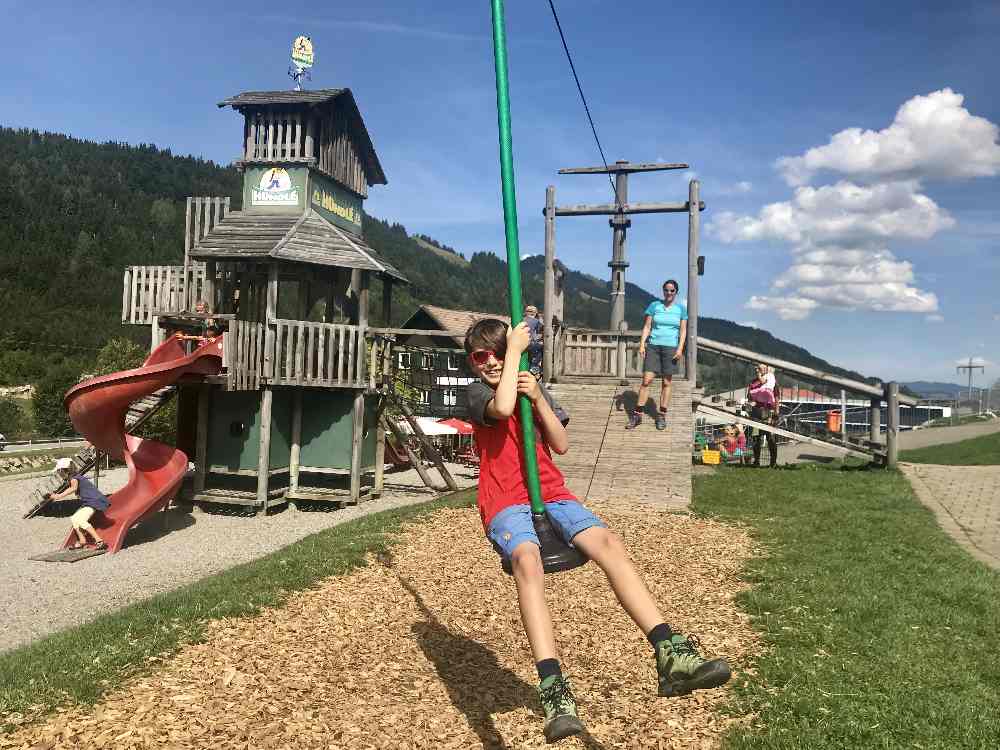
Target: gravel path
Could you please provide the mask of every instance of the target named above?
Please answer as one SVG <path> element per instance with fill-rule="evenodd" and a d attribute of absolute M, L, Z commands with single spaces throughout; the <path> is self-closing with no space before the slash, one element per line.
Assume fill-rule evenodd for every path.
<path fill-rule="evenodd" d="M 42 636 L 88 621 L 96 616 L 268 554 L 313 533 L 374 512 L 424 502 L 438 495 L 422 485 L 414 470 L 386 475 L 384 496 L 376 501 L 329 512 L 282 511 L 267 517 L 237 517 L 176 508 L 146 522 L 130 534 L 120 554 L 92 557 L 72 564 L 30 561 L 29 557 L 57 549 L 71 527 L 67 517 L 39 517 L 23 520 L 27 495 L 41 480 L 37 478 L 0 481 L 0 522 L 7 538 L 0 548 L 0 609 L 4 614 L 4 626 L 0 634 L 0 652 L 24 645 Z M 101 476 L 101 489 L 112 492 L 126 482 L 126 470 L 121 467 Z M 448 465 L 460 487 L 475 486 L 476 476 L 465 466 Z"/>

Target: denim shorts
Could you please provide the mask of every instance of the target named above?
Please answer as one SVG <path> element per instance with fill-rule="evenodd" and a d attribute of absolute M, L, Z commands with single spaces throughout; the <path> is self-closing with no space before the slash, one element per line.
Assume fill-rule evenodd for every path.
<path fill-rule="evenodd" d="M 671 346 L 653 345 L 647 345 L 644 357 L 643 368 L 643 372 L 651 372 L 655 375 L 661 377 L 671 376 L 677 372 L 677 363 L 672 359 L 676 351 L 676 347 Z"/>
<path fill-rule="evenodd" d="M 500 556 L 508 560 L 517 546 L 524 542 L 531 542 L 540 547 L 534 527 L 530 504 L 518 504 L 507 508 L 498 513 L 491 521 L 487 533 L 488 538 Z M 545 510 L 557 534 L 568 544 L 572 545 L 572 539 L 581 532 L 592 527 L 607 528 L 605 524 L 589 510 L 576 500 L 558 500 L 545 503 Z"/>

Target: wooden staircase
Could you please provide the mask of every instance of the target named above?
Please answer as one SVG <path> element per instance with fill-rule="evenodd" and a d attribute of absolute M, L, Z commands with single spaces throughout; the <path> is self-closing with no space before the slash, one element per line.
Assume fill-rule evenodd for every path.
<path fill-rule="evenodd" d="M 687 510 L 691 495 L 691 450 L 694 426 L 692 382 L 684 379 L 674 379 L 666 430 L 656 431 L 653 419 L 646 415 L 637 430 L 626 431 L 627 407 L 635 403 L 637 385 L 631 386 L 558 383 L 548 388 L 569 414 L 570 451 L 564 456 L 555 456 L 555 462 L 566 476 L 568 487 L 582 499 L 613 505 L 618 509 L 640 512 L 644 509 Z M 659 382 L 650 387 L 650 394 L 658 399 Z"/>
<path fill-rule="evenodd" d="M 167 386 L 133 403 L 126 412 L 125 431 L 131 433 L 137 429 L 167 403 L 177 392 L 176 386 Z M 40 483 L 28 496 L 29 509 L 22 518 L 30 518 L 37 514 L 51 502 L 45 495 L 62 491 L 68 484 L 56 476 L 49 474 Z M 97 453 L 93 446 L 88 444 L 81 448 L 71 459 L 74 474 L 84 474 L 95 466 L 98 458 Z"/>

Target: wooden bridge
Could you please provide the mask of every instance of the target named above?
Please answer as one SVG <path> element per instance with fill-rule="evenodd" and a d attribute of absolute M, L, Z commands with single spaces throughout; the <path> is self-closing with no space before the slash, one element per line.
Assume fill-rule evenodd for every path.
<path fill-rule="evenodd" d="M 557 383 L 550 387 L 551 392 L 569 414 L 570 449 L 564 456 L 556 456 L 556 463 L 566 476 L 568 487 L 581 498 L 608 503 L 638 512 L 649 507 L 661 510 L 686 510 L 691 498 L 691 449 L 694 424 L 691 381 L 677 378 L 673 383 L 666 430 L 658 431 L 648 416 L 636 430 L 626 431 L 627 409 L 634 408 L 636 396 L 635 387 L 616 384 L 591 384 Z"/>

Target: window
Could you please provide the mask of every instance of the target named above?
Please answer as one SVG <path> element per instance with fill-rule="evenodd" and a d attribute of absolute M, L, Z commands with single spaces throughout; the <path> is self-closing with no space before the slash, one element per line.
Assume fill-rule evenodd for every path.
<path fill-rule="evenodd" d="M 434 369 L 434 354 L 424 353 L 422 356 L 422 365 L 423 369 L 428 370 Z"/>
<path fill-rule="evenodd" d="M 397 352 L 397 365 L 399 369 L 410 369 L 410 352 Z"/>
<path fill-rule="evenodd" d="M 430 391 L 424 390 L 419 390 L 418 392 L 421 405 L 422 404 L 429 405 L 430 403 Z"/>
<path fill-rule="evenodd" d="M 446 389 L 443 393 L 443 406 L 453 406 L 457 405 L 457 391 L 454 389 Z"/>
<path fill-rule="evenodd" d="M 455 371 L 459 370 L 460 366 L 460 356 L 456 354 L 447 354 L 447 369 L 450 371 Z"/>

